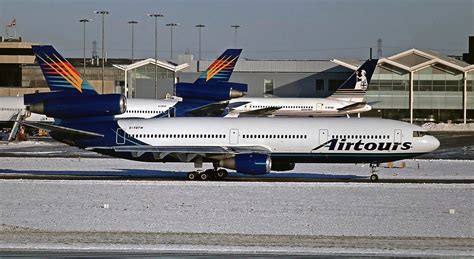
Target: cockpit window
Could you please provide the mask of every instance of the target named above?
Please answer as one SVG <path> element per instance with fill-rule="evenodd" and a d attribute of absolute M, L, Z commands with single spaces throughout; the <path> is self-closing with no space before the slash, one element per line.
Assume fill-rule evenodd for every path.
<path fill-rule="evenodd" d="M 426 135 L 431 135 L 426 131 L 413 131 L 413 137 L 422 137 Z"/>

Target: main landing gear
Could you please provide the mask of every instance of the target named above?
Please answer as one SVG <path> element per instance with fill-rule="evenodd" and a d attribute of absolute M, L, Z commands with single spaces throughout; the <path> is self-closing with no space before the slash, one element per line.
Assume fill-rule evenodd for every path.
<path fill-rule="evenodd" d="M 378 168 L 380 164 L 378 163 L 370 163 L 370 169 L 371 173 L 370 178 L 369 176 L 370 181 L 374 182 L 378 181 L 378 175 L 375 173 L 377 168 Z"/>
<path fill-rule="evenodd" d="M 204 171 L 200 170 L 191 172 L 188 173 L 187 178 L 189 180 L 200 180 L 204 181 L 209 180 L 221 180 L 225 179 L 228 175 L 228 172 L 224 169 L 209 169 Z"/>

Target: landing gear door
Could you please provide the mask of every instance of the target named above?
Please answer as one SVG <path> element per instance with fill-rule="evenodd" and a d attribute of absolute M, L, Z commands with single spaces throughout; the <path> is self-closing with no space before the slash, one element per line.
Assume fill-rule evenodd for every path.
<path fill-rule="evenodd" d="M 394 142 L 397 143 L 402 143 L 402 131 L 399 129 L 395 129 L 394 132 Z"/>
<path fill-rule="evenodd" d="M 321 113 L 322 112 L 323 104 L 321 103 L 317 103 L 316 106 L 316 111 L 317 113 Z"/>
<path fill-rule="evenodd" d="M 232 145 L 236 145 L 238 144 L 239 136 L 239 130 L 237 129 L 230 129 L 230 133 L 229 131 L 230 136 L 229 143 Z"/>
<path fill-rule="evenodd" d="M 328 130 L 326 129 L 320 129 L 319 132 L 319 145 L 321 145 L 327 142 L 328 140 Z"/>
<path fill-rule="evenodd" d="M 119 128 L 116 131 L 116 144 L 125 144 L 125 133 L 123 129 Z"/>

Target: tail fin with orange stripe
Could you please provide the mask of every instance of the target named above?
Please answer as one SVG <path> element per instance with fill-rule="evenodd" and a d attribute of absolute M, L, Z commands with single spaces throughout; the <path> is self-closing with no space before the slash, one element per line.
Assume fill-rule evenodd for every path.
<path fill-rule="evenodd" d="M 205 70 L 195 82 L 204 83 L 211 81 L 223 81 L 228 82 L 233 71 L 237 61 L 241 53 L 242 49 L 227 49 L 224 53 L 211 64 L 206 71 Z"/>
<path fill-rule="evenodd" d="M 32 48 L 38 62 L 49 87 L 51 91 L 60 91 L 65 94 L 76 95 L 74 94 L 93 95 L 98 94 L 92 86 L 84 79 L 80 75 L 77 70 L 50 45 L 34 45 Z"/>

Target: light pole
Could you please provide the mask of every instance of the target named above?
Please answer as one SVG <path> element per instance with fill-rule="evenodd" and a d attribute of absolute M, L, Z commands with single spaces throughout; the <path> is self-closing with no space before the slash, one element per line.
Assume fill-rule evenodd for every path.
<path fill-rule="evenodd" d="M 197 27 L 199 30 L 199 57 L 198 61 L 201 60 L 201 29 L 205 27 L 207 27 L 203 24 L 199 24 L 194 27 Z"/>
<path fill-rule="evenodd" d="M 158 74 L 157 67 L 157 18 L 159 17 L 163 17 L 163 15 L 162 14 L 154 13 L 152 14 L 146 14 L 150 17 L 154 18 L 155 26 L 155 99 L 158 99 L 158 95 L 157 80 L 157 72 Z"/>
<path fill-rule="evenodd" d="M 173 59 L 173 27 L 177 26 L 180 24 L 178 23 L 169 23 L 165 25 L 169 27 L 170 27 L 171 39 L 171 44 L 170 42 L 171 47 L 170 54 L 170 59 Z"/>
<path fill-rule="evenodd" d="M 105 30 L 104 26 L 105 20 L 105 15 L 109 14 L 109 11 L 102 10 L 104 11 L 94 11 L 94 13 L 102 15 L 102 93 L 104 93 L 104 87 L 105 63 Z"/>
<path fill-rule="evenodd" d="M 134 25 L 138 23 L 137 21 L 132 20 L 127 23 L 131 25 L 131 62 L 133 65 L 134 61 Z"/>
<path fill-rule="evenodd" d="M 85 19 L 80 19 L 79 22 L 83 23 L 83 74 L 85 78 L 86 76 L 86 49 L 85 51 L 86 45 L 86 23 L 92 21 L 92 19 L 88 19 L 84 18 Z"/>
<path fill-rule="evenodd" d="M 237 29 L 241 27 L 240 25 L 233 25 L 230 27 L 234 28 L 234 38 L 235 48 L 237 48 Z"/>

